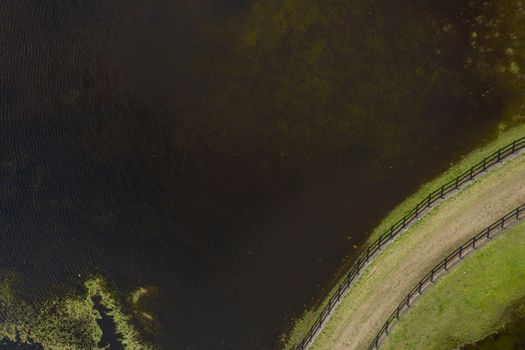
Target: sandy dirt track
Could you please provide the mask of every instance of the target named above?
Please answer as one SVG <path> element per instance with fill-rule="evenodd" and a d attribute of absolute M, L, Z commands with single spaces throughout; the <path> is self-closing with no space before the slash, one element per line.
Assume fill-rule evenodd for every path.
<path fill-rule="evenodd" d="M 358 350 L 367 349 L 368 345 L 390 314 L 416 283 L 438 262 L 462 243 L 508 212 L 525 202 L 525 154 L 506 162 L 499 167 L 435 208 L 394 242 L 372 262 L 334 313 L 310 349 L 333 349 Z"/>

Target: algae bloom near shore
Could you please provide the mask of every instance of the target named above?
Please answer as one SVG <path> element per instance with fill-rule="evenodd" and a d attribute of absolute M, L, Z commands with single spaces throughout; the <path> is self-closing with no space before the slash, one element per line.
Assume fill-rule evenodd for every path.
<path fill-rule="evenodd" d="M 60 350 L 97 350 L 102 349 L 143 350 L 154 350 L 155 348 L 144 341 L 134 325 L 131 313 L 125 311 L 121 303 L 107 287 L 102 277 L 93 277 L 85 281 L 83 293 L 49 300 L 42 302 L 37 305 L 28 303 L 16 293 L 17 287 L 17 276 L 13 274 L 2 274 L 0 285 L 0 315 L 2 319 L 0 326 L 0 338 L 6 343 L 18 346 L 27 346 L 31 349 Z M 105 324 L 101 321 L 106 320 Z"/>

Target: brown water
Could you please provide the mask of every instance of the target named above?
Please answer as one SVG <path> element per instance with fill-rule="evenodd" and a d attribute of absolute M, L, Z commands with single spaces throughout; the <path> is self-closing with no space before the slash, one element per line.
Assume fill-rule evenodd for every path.
<path fill-rule="evenodd" d="M 273 349 L 294 318 L 325 295 L 337 272 L 353 258 L 355 249 L 386 213 L 397 203 L 471 149 L 495 135 L 499 125 L 519 122 L 523 33 L 514 27 L 521 17 L 520 6 L 508 1 L 362 1 L 136 0 L 50 1 L 6 0 L 0 4 L 0 177 L 1 246 L 2 268 L 20 273 L 26 282 L 19 289 L 32 298 L 48 298 L 81 286 L 78 275 L 101 274 L 124 300 L 140 285 L 158 288 L 158 295 L 148 302 L 148 312 L 156 317 L 153 325 L 136 324 L 148 338 L 165 349 Z"/>

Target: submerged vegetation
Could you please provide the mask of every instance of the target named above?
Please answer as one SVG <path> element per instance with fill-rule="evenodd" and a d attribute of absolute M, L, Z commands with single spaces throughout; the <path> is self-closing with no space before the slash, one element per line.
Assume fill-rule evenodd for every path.
<path fill-rule="evenodd" d="M 113 319 L 115 321 L 117 334 L 121 337 L 121 341 L 126 350 L 147 350 L 154 349 L 150 346 L 145 344 L 141 341 L 141 337 L 139 333 L 133 325 L 132 317 L 125 313 L 122 306 L 116 297 L 110 292 L 102 278 L 98 277 L 86 282 L 86 287 L 89 295 L 99 295 L 101 298 L 101 304 L 105 307 L 110 310 L 108 313 Z"/>
<path fill-rule="evenodd" d="M 149 321 L 147 325 L 149 329 L 149 327 L 155 319 L 153 315 L 149 312 L 144 309 L 143 304 L 145 303 L 144 300 L 153 297 L 158 294 L 158 288 L 149 286 L 147 287 L 139 287 L 138 289 L 131 293 L 131 304 L 134 308 L 136 312 L 140 315 L 143 320 Z"/>
<path fill-rule="evenodd" d="M 134 326 L 132 318 L 126 314 L 118 300 L 109 290 L 101 277 L 93 277 L 85 282 L 85 295 L 74 295 L 48 300 L 38 305 L 31 304 L 23 300 L 16 292 L 18 277 L 13 273 L 4 272 L 0 286 L 0 316 L 2 320 L 0 324 L 0 338 L 25 344 L 37 344 L 45 350 L 78 350 L 101 349 L 100 345 L 103 334 L 103 330 L 99 326 L 98 321 L 101 317 L 94 304 L 95 296 L 105 309 L 109 310 L 106 315 L 112 318 L 116 327 L 116 334 L 108 336 L 116 337 L 126 350 L 147 350 L 153 348 L 143 342 L 140 335 Z"/>
<path fill-rule="evenodd" d="M 521 1 L 500 1 L 410 2 L 404 1 L 354 2 L 328 1 L 324 2 L 288 0 L 284 1 L 256 1 L 239 49 L 254 69 L 250 74 L 264 74 L 272 68 L 280 73 L 267 78 L 273 101 L 283 102 L 275 105 L 275 120 L 272 124 L 277 139 L 292 138 L 295 142 L 287 146 L 286 155 L 293 151 L 293 147 L 308 147 L 320 137 L 332 135 L 328 153 L 350 143 L 369 146 L 371 152 L 380 152 L 385 163 L 411 156 L 411 148 L 428 147 L 427 132 L 433 129 L 441 130 L 450 118 L 455 118 L 460 122 L 467 120 L 477 127 L 486 119 L 507 114 L 520 119 L 523 111 L 522 102 L 506 104 L 523 91 L 524 83 L 520 67 L 525 64 L 523 45 L 525 34 L 522 27 L 525 11 Z M 390 14 L 401 12 L 414 15 L 393 32 L 400 18 Z M 283 117 L 290 114 L 302 117 L 292 120 Z M 456 130 L 446 130 L 453 138 Z M 294 55 L 285 55 L 290 49 Z"/>

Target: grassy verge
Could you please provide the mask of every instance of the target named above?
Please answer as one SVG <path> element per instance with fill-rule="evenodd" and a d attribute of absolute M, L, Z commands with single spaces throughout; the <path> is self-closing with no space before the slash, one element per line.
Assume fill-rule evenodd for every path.
<path fill-rule="evenodd" d="M 366 348 L 382 324 L 410 289 L 438 262 L 459 245 L 492 222 L 523 202 L 525 196 L 515 191 L 523 185 L 525 166 L 525 154 L 514 160 L 506 163 L 496 169 L 442 204 L 413 225 L 407 234 L 403 234 L 397 239 L 364 269 L 361 276 L 350 290 L 314 342 L 312 349 L 334 349 L 342 346 L 349 349 L 357 349 Z M 512 191 L 516 196 L 503 189 L 512 185 Z"/>
<path fill-rule="evenodd" d="M 395 222 L 404 216 L 403 215 L 413 209 L 417 204 L 428 196 L 428 194 L 442 185 L 455 178 L 479 162 L 492 153 L 521 137 L 525 136 L 525 124 L 500 133 L 497 138 L 473 151 L 464 157 L 457 164 L 451 164 L 450 168 L 439 176 L 423 185 L 412 195 L 407 198 L 402 202 L 384 218 L 378 226 L 374 230 L 366 242 L 373 242 L 391 226 Z"/>
<path fill-rule="evenodd" d="M 367 242 L 372 242 L 395 222 L 414 207 L 419 202 L 426 197 L 428 193 L 459 175 L 498 149 L 525 135 L 525 124 L 500 133 L 496 139 L 472 152 L 456 164 L 451 166 L 448 170 L 433 180 L 420 187 L 418 191 L 409 197 L 392 210 L 372 233 Z M 302 317 L 295 322 L 290 333 L 282 339 L 284 349 L 291 349 L 293 345 L 300 341 L 308 331 L 310 327 L 314 322 L 335 291 L 337 284 L 327 295 L 323 301 L 315 310 L 306 310 Z"/>
<path fill-rule="evenodd" d="M 509 319 L 509 307 L 525 295 L 525 226 L 523 222 L 509 230 L 467 258 L 420 298 L 409 312 L 393 330 L 383 346 L 383 350 L 424 349 L 434 350 L 441 349 L 452 349 L 459 345 L 473 342 L 502 327 Z"/>

